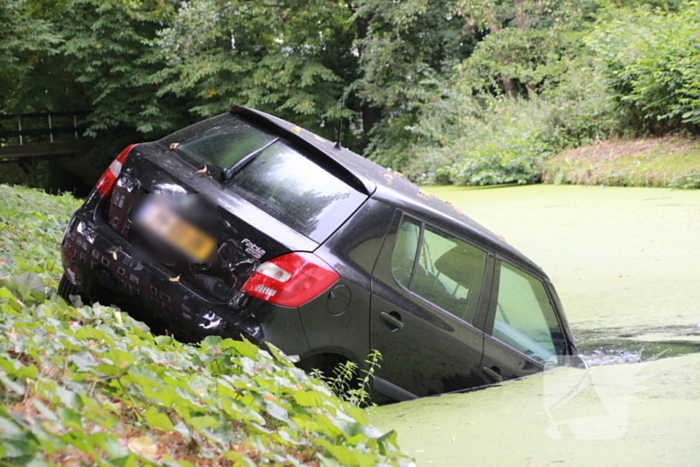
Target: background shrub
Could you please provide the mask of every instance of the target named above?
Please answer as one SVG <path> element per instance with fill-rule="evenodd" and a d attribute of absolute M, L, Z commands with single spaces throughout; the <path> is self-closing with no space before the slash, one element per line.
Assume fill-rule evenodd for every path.
<path fill-rule="evenodd" d="M 614 13 L 614 18 L 599 25 L 586 41 L 598 58 L 601 69 L 605 76 L 617 110 L 627 118 L 627 125 L 636 133 L 663 133 L 680 129 L 696 133 L 700 127 L 700 22 L 700 5 L 697 1 L 683 4 L 677 13 L 668 13 L 642 8 L 637 11 L 619 10 Z"/>

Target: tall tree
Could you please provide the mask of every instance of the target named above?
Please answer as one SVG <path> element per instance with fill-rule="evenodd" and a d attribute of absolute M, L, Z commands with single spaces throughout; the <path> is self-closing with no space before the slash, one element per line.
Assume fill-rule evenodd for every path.
<path fill-rule="evenodd" d="M 352 12 L 346 5 L 322 0 L 250 2 L 226 2 L 218 0 L 194 0 L 182 4 L 170 24 L 158 32 L 158 38 L 153 42 L 154 52 L 167 65 L 150 79 L 159 86 L 158 97 L 173 95 L 190 99 L 190 111 L 199 116 L 209 116 L 225 110 L 233 103 L 251 106 L 293 121 L 334 139 L 340 112 L 339 103 L 347 85 L 357 74 L 357 57 L 350 52 L 355 32 L 350 20 Z M 346 111 L 345 117 L 353 115 Z"/>
<path fill-rule="evenodd" d="M 460 66 L 461 71 L 474 88 L 495 92 L 500 89 L 509 97 L 536 92 L 539 86 L 550 77 L 562 73 L 561 59 L 572 42 L 571 33 L 576 30 L 581 20 L 594 5 L 578 0 L 457 0 L 455 4 L 456 11 L 468 18 L 470 27 L 480 31 L 484 38 L 475 49 L 473 55 Z"/>
<path fill-rule="evenodd" d="M 36 72 L 42 69 L 45 62 L 58 53 L 61 37 L 55 30 L 51 22 L 35 16 L 23 0 L 0 0 L 0 113 L 20 113 L 39 109 L 46 105 L 45 93 L 37 91 Z"/>
<path fill-rule="evenodd" d="M 369 150 L 377 161 L 386 165 L 400 165 L 415 137 L 412 130 L 418 112 L 422 104 L 434 98 L 440 91 L 442 81 L 453 73 L 454 66 L 469 55 L 476 41 L 475 37 L 465 29 L 464 19 L 453 11 L 452 0 L 409 0 L 398 2 L 387 0 L 359 0 L 355 17 L 359 24 L 363 24 L 363 33 L 358 35 L 357 47 L 360 54 L 361 77 L 355 84 L 366 106 L 381 114 L 381 119 L 372 121 L 371 138 Z"/>

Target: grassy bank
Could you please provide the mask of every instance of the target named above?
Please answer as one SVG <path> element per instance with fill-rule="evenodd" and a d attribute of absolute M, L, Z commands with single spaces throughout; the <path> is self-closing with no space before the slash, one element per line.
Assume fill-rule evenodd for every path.
<path fill-rule="evenodd" d="M 578 184 L 589 185 L 688 188 L 700 188 L 700 141 L 675 137 L 641 139 L 626 141 L 612 141 L 600 142 L 594 145 L 565 151 L 544 163 L 544 182 L 556 184 Z"/>
<path fill-rule="evenodd" d="M 153 337 L 145 326 L 118 310 L 100 305 L 72 307 L 54 294 L 62 271 L 57 249 L 67 217 L 78 205 L 70 196 L 54 197 L 33 190 L 0 186 L 0 332 L 0 465 L 206 466 L 365 466 L 410 464 L 410 460 L 396 445 L 394 431 L 384 434 L 370 426 L 365 411 L 339 400 L 326 386 L 295 367 L 288 358 L 272 347 L 266 352 L 247 342 L 209 338 L 199 346 L 183 345 L 166 336 Z"/>

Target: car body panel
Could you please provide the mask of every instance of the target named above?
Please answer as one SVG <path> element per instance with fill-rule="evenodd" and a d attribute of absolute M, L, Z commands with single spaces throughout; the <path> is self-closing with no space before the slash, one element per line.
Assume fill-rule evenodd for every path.
<path fill-rule="evenodd" d="M 470 323 L 464 321 L 402 286 L 392 274 L 391 261 L 399 226 L 403 218 L 403 213 L 397 210 L 373 273 L 370 333 L 371 346 L 382 354 L 384 364 L 377 372 L 377 377 L 389 381 L 412 394 L 419 396 L 432 395 L 487 384 L 479 369 L 483 350 L 483 332 Z M 477 309 L 475 321 L 484 313 L 479 305 Z M 487 278 L 492 274 L 488 265 L 484 273 Z M 484 287 L 490 288 L 490 279 L 484 281 Z"/>
<path fill-rule="evenodd" d="M 391 399 L 399 400 L 466 389 L 543 370 L 544 365 L 493 337 L 498 282 L 497 265 L 503 260 L 543 283 L 567 344 L 561 353 L 572 357 L 577 353 L 559 299 L 546 274 L 534 263 L 498 237 L 451 206 L 420 189 L 395 172 L 379 166 L 354 153 L 290 123 L 258 111 L 234 106 L 230 112 L 262 128 L 364 196 L 355 208 L 328 212 L 331 227 L 305 235 L 239 194 L 235 176 L 229 183 L 220 177 L 222 169 L 197 163 L 177 150 L 177 143 L 167 144 L 169 139 L 137 145 L 129 153 L 110 196 L 103 199 L 95 190 L 69 223 L 61 248 L 66 275 L 90 299 L 118 305 L 138 317 L 153 322 L 185 341 L 198 341 L 210 333 L 233 338 L 247 338 L 260 345 L 267 340 L 288 354 L 301 356 L 302 361 L 325 355 L 334 355 L 334 361 L 351 360 L 367 370 L 365 359 L 372 350 L 378 350 L 383 357 L 374 379 L 373 390 Z M 391 263 L 401 219 L 411 219 L 423 226 L 459 240 L 484 255 L 483 276 L 471 322 L 465 321 L 404 286 L 393 275 Z M 186 222 L 216 217 L 207 233 L 216 238 L 216 249 L 209 261 L 196 263 L 173 254 L 172 260 L 149 261 L 149 255 L 160 247 L 132 225 L 138 211 L 154 196 L 198 197 L 195 204 L 210 214 L 189 217 L 185 208 L 179 212 Z M 280 306 L 244 293 L 241 288 L 261 264 L 292 252 L 311 252 L 339 275 L 338 280 L 313 299 L 298 307 Z"/>
<path fill-rule="evenodd" d="M 300 307 L 300 313 L 309 341 L 310 347 L 317 353 L 336 353 L 346 356 L 356 362 L 362 362 L 370 352 L 368 328 L 371 292 L 371 274 L 375 264 L 393 213 L 393 208 L 370 198 L 328 241 L 319 247 L 314 253 L 339 273 L 342 279 L 323 297 Z"/>

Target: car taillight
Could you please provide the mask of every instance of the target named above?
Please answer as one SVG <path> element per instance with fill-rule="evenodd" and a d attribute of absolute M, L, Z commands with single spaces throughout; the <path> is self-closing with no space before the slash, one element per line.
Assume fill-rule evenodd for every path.
<path fill-rule="evenodd" d="M 304 304 L 320 295 L 339 279 L 339 275 L 332 268 L 314 254 L 305 252 L 289 253 L 261 264 L 243 286 L 242 291 L 247 294 L 275 304 L 291 307 L 296 307 Z"/>
<path fill-rule="evenodd" d="M 104 198 L 110 195 L 117 178 L 128 155 L 132 148 L 138 144 L 132 144 L 126 148 L 115 158 L 107 169 L 100 178 L 95 187 L 100 196 Z"/>

